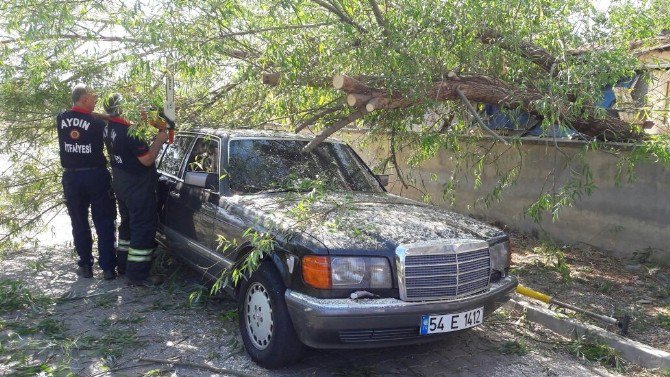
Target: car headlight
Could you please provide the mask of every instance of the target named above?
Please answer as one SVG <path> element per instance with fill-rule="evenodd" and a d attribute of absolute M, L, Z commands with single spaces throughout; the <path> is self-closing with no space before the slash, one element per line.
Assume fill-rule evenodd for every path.
<path fill-rule="evenodd" d="M 316 288 L 327 289 L 333 288 L 356 289 L 381 288 L 392 288 L 390 267 L 386 258 L 363 257 L 336 257 L 314 256 L 304 256 L 302 266 L 303 278 L 306 283 Z"/>
<path fill-rule="evenodd" d="M 491 269 L 501 272 L 502 276 L 505 276 L 506 270 L 510 267 L 511 261 L 511 251 L 510 244 L 509 240 L 507 240 L 496 244 L 489 247 L 489 253 L 490 251 Z"/>

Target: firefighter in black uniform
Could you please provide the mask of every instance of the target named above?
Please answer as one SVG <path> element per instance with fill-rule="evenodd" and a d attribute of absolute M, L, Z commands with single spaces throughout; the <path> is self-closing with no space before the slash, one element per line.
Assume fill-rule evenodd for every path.
<path fill-rule="evenodd" d="M 107 169 L 107 162 L 103 152 L 103 134 L 105 122 L 96 118 L 92 114 L 98 98 L 89 87 L 79 84 L 72 90 L 72 99 L 74 105 L 71 109 L 58 114 L 56 124 L 58 134 L 61 164 L 64 170 L 62 178 L 62 183 L 66 204 L 71 221 L 75 248 L 79 257 L 77 273 L 80 277 L 91 278 L 93 274 L 92 237 L 88 219 L 90 207 L 98 241 L 99 265 L 104 272 L 104 279 L 115 279 L 116 259 L 114 249 L 114 224 L 116 216 L 113 193 L 110 184 L 110 175 Z"/>
<path fill-rule="evenodd" d="M 121 117 L 122 96 L 115 92 L 104 99 L 103 106 L 110 118 L 104 132 L 104 137 L 110 156 L 113 178 L 112 184 L 118 200 L 119 212 L 121 216 L 117 253 L 121 270 L 125 261 L 125 273 L 130 285 L 150 285 L 157 282 L 149 279 L 152 253 L 155 247 L 155 236 L 157 224 L 157 200 L 156 196 L 157 178 L 157 171 L 154 163 L 161 148 L 168 138 L 166 130 L 160 130 L 151 146 L 128 132 L 130 123 Z"/>

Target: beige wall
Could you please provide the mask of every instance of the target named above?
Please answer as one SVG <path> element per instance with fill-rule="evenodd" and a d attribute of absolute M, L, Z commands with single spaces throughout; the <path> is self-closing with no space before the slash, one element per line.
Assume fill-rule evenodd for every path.
<path fill-rule="evenodd" d="M 639 60 L 651 67 L 657 67 L 650 69 L 650 82 L 643 84 L 646 88 L 645 99 L 648 118 L 654 122 L 655 126 L 646 131 L 651 134 L 670 134 L 670 69 L 667 68 L 670 63 L 670 50 L 653 50 L 638 56 Z M 645 118 L 644 114 L 637 112 L 631 112 L 621 117 L 628 119 L 636 117 Z"/>
<path fill-rule="evenodd" d="M 549 213 L 539 225 L 524 214 L 526 209 L 543 191 L 552 188 L 552 180 L 546 181 L 547 173 L 556 167 L 560 173 L 557 181 L 565 180 L 568 171 L 563 169 L 569 159 L 546 141 L 526 141 L 519 151 L 514 148 L 507 150 L 504 145 L 494 145 L 492 152 L 500 155 L 497 168 L 504 171 L 519 164 L 523 154 L 523 161 L 518 179 L 515 185 L 505 189 L 502 200 L 487 208 L 478 199 L 486 196 L 497 183 L 498 177 L 493 166 L 486 168 L 482 177 L 482 186 L 476 190 L 471 176 L 467 182 L 464 174 L 454 176 L 461 181 L 456 190 L 456 201 L 453 210 L 490 221 L 498 221 L 523 232 L 541 235 L 545 231 L 553 239 L 569 243 L 586 243 L 609 251 L 621 259 L 631 258 L 636 254 L 650 252 L 651 260 L 670 265 L 670 169 L 647 163 L 637 165 L 635 182 L 614 186 L 618 159 L 610 153 L 599 151 L 586 153 L 585 158 L 589 161 L 597 188 L 593 195 L 577 201 L 573 207 L 563 209 L 559 216 L 559 221 L 553 222 Z M 420 188 L 425 188 L 425 193 L 412 189 L 404 189 L 395 176 L 391 176 L 389 190 L 394 193 L 420 200 L 427 192 L 435 205 L 450 207 L 441 195 L 445 185 L 454 173 L 455 164 L 452 156 L 444 150 L 418 168 L 404 169 L 414 180 L 413 184 Z M 339 137 L 348 141 L 371 166 L 376 166 L 387 156 L 388 142 L 384 140 L 360 145 L 365 139 L 362 133 L 349 131 Z M 580 142 L 560 142 L 559 147 L 568 156 L 575 156 L 583 150 L 584 144 Z M 430 180 L 432 174 L 437 174 L 437 181 Z M 399 160 L 405 161 L 407 156 L 402 153 Z M 579 163 L 573 163 L 573 168 L 579 169 Z"/>

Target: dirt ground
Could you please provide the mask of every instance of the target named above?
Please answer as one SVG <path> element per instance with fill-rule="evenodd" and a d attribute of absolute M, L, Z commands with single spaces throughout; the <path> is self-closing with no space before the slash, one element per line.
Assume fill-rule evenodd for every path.
<path fill-rule="evenodd" d="M 158 267 L 168 277 L 165 285 L 155 288 L 126 287 L 124 280 L 104 281 L 98 268 L 93 279 L 78 279 L 74 271 L 74 257 L 70 243 L 54 242 L 64 234 L 61 228 L 55 236 L 35 248 L 5 252 L 0 258 L 0 375 L 151 376 L 185 376 L 224 375 L 215 368 L 229 369 L 233 375 L 266 376 L 486 376 L 496 375 L 517 376 L 670 376 L 669 371 L 649 371 L 624 362 L 614 353 L 588 341 L 567 339 L 525 321 L 523 317 L 500 310 L 487 319 L 484 325 L 437 342 L 418 346 L 365 350 L 311 350 L 302 362 L 289 368 L 270 371 L 259 367 L 250 360 L 243 348 L 237 324 L 235 301 L 222 296 L 208 297 L 208 287 L 191 271 L 165 254 Z M 563 249 L 572 280 L 564 283 L 559 272 L 533 260 L 543 253 L 532 250 L 541 244 L 521 236 L 514 236 L 516 269 L 524 283 L 531 287 L 544 289 L 567 301 L 589 305 L 592 309 L 607 312 L 633 308 L 635 316 L 630 337 L 667 347 L 667 328 L 651 319 L 651 314 L 668 312 L 668 297 L 653 296 L 659 292 L 648 287 L 669 274 L 667 269 L 649 270 L 649 266 L 634 271 L 592 250 Z M 146 359 L 172 360 L 196 365 L 168 364 Z M 626 286 L 634 289 L 621 298 Z M 638 302 L 648 296 L 651 303 Z M 583 297 L 598 293 L 592 299 Z"/>
<path fill-rule="evenodd" d="M 666 351 L 670 352 L 670 267 L 662 267 L 647 261 L 643 255 L 631 260 L 619 260 L 589 245 L 579 245 L 567 246 L 545 241 L 541 242 L 521 234 L 512 234 L 514 274 L 518 276 L 521 284 L 550 295 L 561 301 L 575 305 L 598 313 L 620 318 L 627 313 L 632 318 L 628 338 L 641 342 Z M 574 315 L 581 320 L 602 326 L 602 322 L 596 322 L 585 316 L 566 310 L 565 314 Z M 615 332 L 614 326 L 609 326 L 608 330 Z"/>

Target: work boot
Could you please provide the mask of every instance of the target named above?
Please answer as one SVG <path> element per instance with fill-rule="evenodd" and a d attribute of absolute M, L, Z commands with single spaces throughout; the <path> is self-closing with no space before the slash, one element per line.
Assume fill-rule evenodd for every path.
<path fill-rule="evenodd" d="M 130 286 L 147 287 L 155 287 L 160 285 L 164 282 L 164 278 L 159 275 L 152 275 L 145 279 L 134 279 L 128 278 L 126 283 Z"/>
<path fill-rule="evenodd" d="M 82 278 L 92 278 L 93 276 L 93 271 L 92 266 L 79 266 L 76 271 L 78 276 Z"/>
<path fill-rule="evenodd" d="M 116 278 L 116 274 L 114 270 L 107 270 L 103 271 L 103 276 L 105 280 L 113 280 Z"/>

